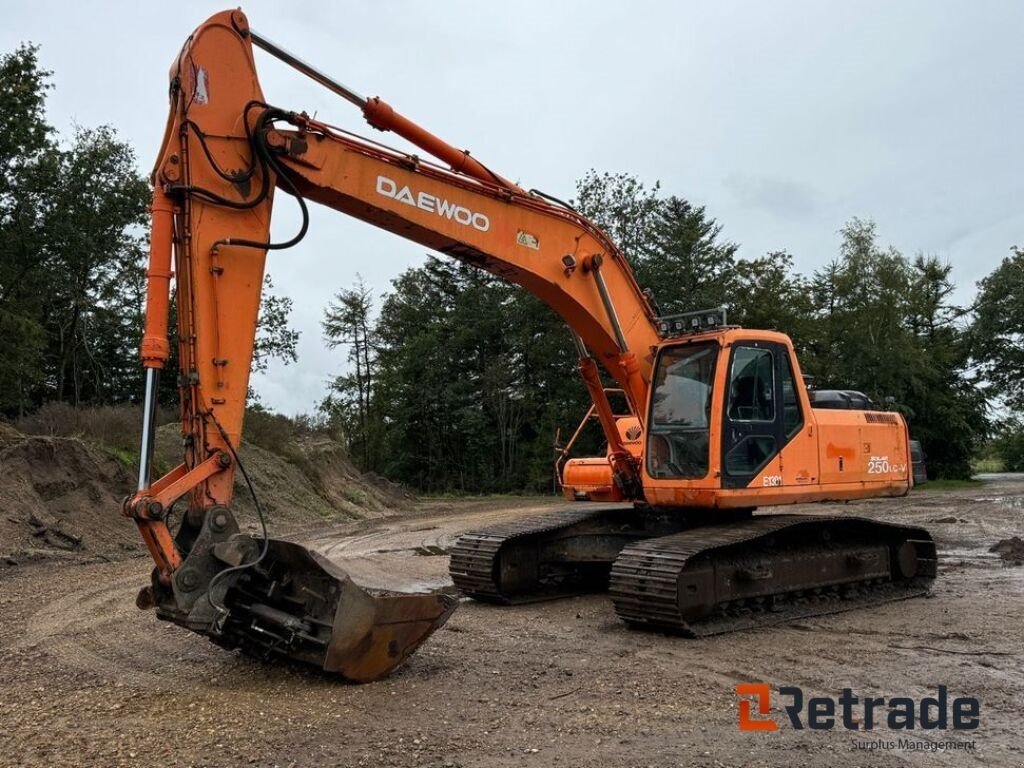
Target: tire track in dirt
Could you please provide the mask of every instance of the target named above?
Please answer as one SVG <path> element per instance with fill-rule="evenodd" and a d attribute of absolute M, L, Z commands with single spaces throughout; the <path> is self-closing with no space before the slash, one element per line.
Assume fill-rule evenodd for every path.
<path fill-rule="evenodd" d="M 83 583 L 60 598 L 43 604 L 26 622 L 24 633 L 11 647 L 12 651 L 41 650 L 61 666 L 108 681 L 112 680 L 150 688 L 166 688 L 170 675 L 164 673 L 188 660 L 208 659 L 218 652 L 206 643 L 193 643 L 187 632 L 157 621 L 154 614 L 139 611 L 134 605 L 135 595 L 146 579 L 139 574 L 112 573 L 108 581 Z"/>
<path fill-rule="evenodd" d="M 458 537 L 466 531 L 514 518 L 552 509 L 553 504 L 525 505 L 519 504 L 500 509 L 461 511 L 454 513 L 449 511 L 390 521 L 382 527 L 378 525 L 364 533 L 343 533 L 339 531 L 317 531 L 298 540 L 344 568 L 355 582 L 367 588 L 406 592 L 453 592 L 454 587 L 448 573 L 448 553 Z"/>

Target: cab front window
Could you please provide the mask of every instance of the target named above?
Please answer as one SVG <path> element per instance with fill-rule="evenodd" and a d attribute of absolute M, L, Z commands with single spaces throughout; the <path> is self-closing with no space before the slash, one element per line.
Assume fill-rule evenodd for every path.
<path fill-rule="evenodd" d="M 665 349 L 659 357 L 654 377 L 646 454 L 647 472 L 653 478 L 683 478 L 694 479 L 706 476 L 709 468 L 709 431 L 714 371 L 719 349 L 716 343 L 696 343 Z"/>

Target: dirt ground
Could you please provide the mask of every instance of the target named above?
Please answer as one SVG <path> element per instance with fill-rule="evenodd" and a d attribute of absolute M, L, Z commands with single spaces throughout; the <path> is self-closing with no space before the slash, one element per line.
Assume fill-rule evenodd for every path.
<path fill-rule="evenodd" d="M 1011 567 L 990 546 L 1024 532 L 1024 477 L 1003 477 L 963 491 L 917 491 L 904 499 L 830 506 L 833 511 L 926 525 L 936 536 L 942 559 L 934 596 L 739 634 L 693 640 L 629 630 L 617 620 L 605 596 L 502 608 L 464 602 L 451 620 L 392 679 L 357 687 L 299 668 L 264 665 L 227 652 L 134 608 L 134 594 L 147 578 L 149 563 L 136 555 L 99 563 L 40 562 L 0 571 L 0 765 L 179 766 L 753 766 L 1024 765 L 1024 737 L 1019 724 L 1024 704 L 1024 567 Z M 974 742 L 974 750 L 858 749 L 901 734 L 888 731 L 797 731 L 783 724 L 776 733 L 739 732 L 735 685 L 743 681 L 799 686 L 809 695 L 837 695 L 847 686 L 864 695 L 922 697 L 945 685 L 951 695 L 980 698 L 980 728 L 970 732 L 912 731 L 913 740 Z M 416 590 L 449 588 L 445 551 L 459 532 L 510 516 L 550 508 L 550 499 L 420 504 L 414 514 L 320 529 L 317 546 L 343 562 L 358 582 Z"/>

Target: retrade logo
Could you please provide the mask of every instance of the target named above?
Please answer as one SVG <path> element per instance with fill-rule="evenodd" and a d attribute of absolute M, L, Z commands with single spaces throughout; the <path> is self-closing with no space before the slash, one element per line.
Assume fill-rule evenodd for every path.
<path fill-rule="evenodd" d="M 777 731 L 781 722 L 797 730 L 831 730 L 835 728 L 870 731 L 880 725 L 894 731 L 920 730 L 975 730 L 980 725 L 980 700 L 970 696 L 951 698 L 945 685 L 938 685 L 936 695 L 917 699 L 907 696 L 879 697 L 858 695 L 850 688 L 844 688 L 839 696 L 806 696 L 802 688 L 791 686 L 779 687 L 778 692 L 782 706 L 779 712 L 786 716 L 778 721 L 773 717 L 771 686 L 764 683 L 742 683 L 736 685 L 736 692 L 740 699 L 738 705 L 738 726 L 741 731 Z"/>

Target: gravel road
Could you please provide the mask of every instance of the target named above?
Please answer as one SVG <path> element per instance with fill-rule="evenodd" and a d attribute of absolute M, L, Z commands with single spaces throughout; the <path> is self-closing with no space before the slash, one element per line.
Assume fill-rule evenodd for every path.
<path fill-rule="evenodd" d="M 42 563 L 0 571 L 0 765 L 21 766 L 638 766 L 755 766 L 1024 765 L 1024 738 L 1019 725 L 1024 675 L 1024 567 L 1009 567 L 988 549 L 998 541 L 1024 533 L 1024 478 L 992 478 L 979 487 L 954 491 L 916 491 L 906 499 L 826 506 L 832 511 L 924 525 L 934 533 L 941 553 L 940 574 L 932 597 L 705 640 L 691 640 L 629 630 L 616 619 L 608 599 L 598 596 L 504 608 L 468 603 L 392 679 L 366 686 L 349 686 L 303 668 L 264 665 L 229 653 L 134 608 L 134 596 L 150 569 L 144 558 L 90 564 Z M 367 586 L 416 590 L 449 588 L 445 551 L 460 531 L 555 506 L 549 499 L 493 500 L 420 504 L 414 514 L 315 532 L 316 543 Z M 738 731 L 736 685 L 745 681 L 802 687 L 807 695 L 837 696 L 845 686 L 865 695 L 923 697 L 945 684 L 951 695 L 981 699 L 980 727 L 972 732 L 912 731 L 925 749 L 861 748 L 902 735 L 889 730 L 793 730 L 778 712 L 779 730 L 765 734 Z M 928 744 L 947 740 L 973 743 L 974 749 L 929 750 Z"/>

